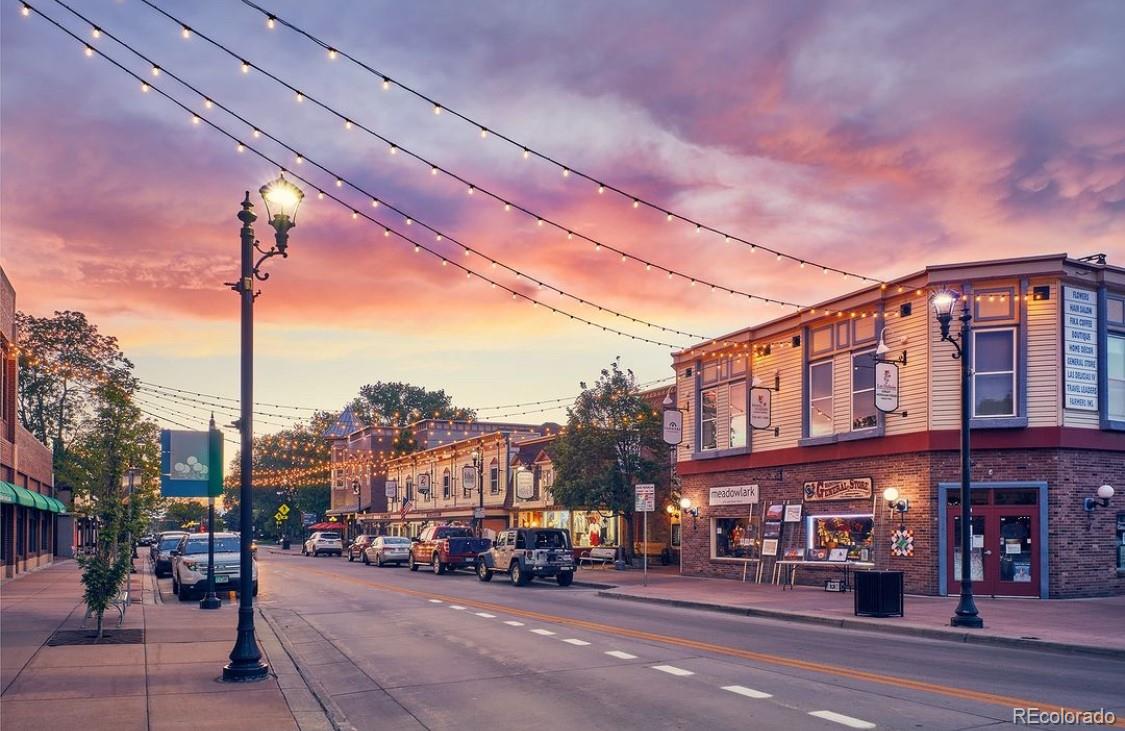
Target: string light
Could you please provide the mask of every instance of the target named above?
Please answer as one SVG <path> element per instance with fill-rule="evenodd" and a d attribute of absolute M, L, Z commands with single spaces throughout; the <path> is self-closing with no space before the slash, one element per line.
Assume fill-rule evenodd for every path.
<path fill-rule="evenodd" d="M 205 108 L 209 110 L 213 108 L 213 103 L 211 99 L 207 98 L 204 99 L 204 104 Z"/>
<path fill-rule="evenodd" d="M 241 69 L 242 73 L 247 74 L 249 73 L 251 66 L 249 62 L 245 60 L 241 60 Z"/>
<path fill-rule="evenodd" d="M 28 4 L 24 3 L 21 9 L 21 13 L 24 17 L 28 17 L 31 11 L 31 7 Z"/>
<path fill-rule="evenodd" d="M 266 24 L 268 29 L 274 29 L 276 24 L 276 17 L 270 14 L 267 18 Z"/>
<path fill-rule="evenodd" d="M 94 52 L 93 48 L 91 46 L 87 45 L 86 44 L 84 51 L 86 56 L 88 57 L 92 57 Z"/>
<path fill-rule="evenodd" d="M 181 36 L 185 39 L 189 39 L 191 36 L 191 30 L 189 26 L 183 25 L 181 31 Z"/>
<path fill-rule="evenodd" d="M 333 48 L 329 48 L 327 52 L 328 58 L 331 60 L 336 60 L 338 52 Z"/>
<path fill-rule="evenodd" d="M 93 38 L 97 39 L 101 37 L 102 32 L 100 28 L 96 26 L 94 26 L 91 31 Z"/>

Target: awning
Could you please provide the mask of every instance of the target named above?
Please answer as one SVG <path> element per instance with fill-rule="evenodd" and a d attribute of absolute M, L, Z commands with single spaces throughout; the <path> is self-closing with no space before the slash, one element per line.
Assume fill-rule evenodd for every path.
<path fill-rule="evenodd" d="M 344 528 L 344 524 L 333 522 L 320 522 L 307 527 L 306 530 L 314 531 L 340 531 Z"/>
<path fill-rule="evenodd" d="M 14 504 L 55 513 L 66 512 L 66 507 L 62 502 L 52 497 L 46 496 L 5 481 L 0 481 L 0 503 Z"/>

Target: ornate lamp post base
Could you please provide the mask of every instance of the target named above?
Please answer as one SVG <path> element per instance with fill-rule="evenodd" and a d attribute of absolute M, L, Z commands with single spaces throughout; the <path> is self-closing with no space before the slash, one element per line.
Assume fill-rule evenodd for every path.
<path fill-rule="evenodd" d="M 257 664 L 245 666 L 241 665 L 235 665 L 233 662 L 223 667 L 223 674 L 222 678 L 223 682 L 257 682 L 266 679 L 269 674 L 269 669 L 268 665 L 258 662 Z"/>

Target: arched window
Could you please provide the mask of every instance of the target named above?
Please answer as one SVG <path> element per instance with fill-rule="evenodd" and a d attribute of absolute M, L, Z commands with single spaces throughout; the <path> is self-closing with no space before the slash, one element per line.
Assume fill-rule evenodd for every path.
<path fill-rule="evenodd" d="M 451 499 L 451 476 L 450 471 L 447 467 L 443 473 L 443 499 Z"/>

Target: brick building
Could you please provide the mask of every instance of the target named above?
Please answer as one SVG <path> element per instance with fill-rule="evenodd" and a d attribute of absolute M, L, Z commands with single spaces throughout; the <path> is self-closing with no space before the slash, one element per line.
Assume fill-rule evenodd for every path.
<path fill-rule="evenodd" d="M 700 514 L 683 516 L 683 572 L 769 582 L 793 573 L 801 584 L 845 577 L 844 569 L 881 568 L 903 570 L 908 593 L 956 594 L 962 556 L 956 534 L 960 520 L 960 367 L 951 345 L 943 341 L 929 301 L 936 290 L 955 289 L 971 304 L 973 332 L 964 348 L 973 368 L 971 400 L 973 547 L 970 558 L 976 593 L 1051 598 L 1125 594 L 1125 271 L 1098 257 L 1078 260 L 1064 254 L 933 267 L 674 354 L 679 409 L 684 412 L 685 435 L 675 461 L 683 492 Z M 876 360 L 896 360 L 898 406 L 886 414 L 875 407 Z M 1083 503 L 1105 483 L 1118 490 L 1107 506 L 1086 510 Z M 893 512 L 883 494 L 892 487 L 909 503 L 905 513 Z M 881 399 L 895 393 L 878 384 Z"/>
<path fill-rule="evenodd" d="M 64 555 L 71 555 L 71 531 L 66 527 L 60 532 L 59 515 L 66 512 L 66 506 L 57 498 L 53 480 L 52 454 L 48 448 L 37 440 L 19 424 L 17 413 L 18 385 L 18 361 L 15 319 L 15 292 L 4 271 L 0 268 L 0 555 L 3 565 L 3 579 L 52 563 L 57 550 Z"/>

